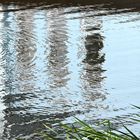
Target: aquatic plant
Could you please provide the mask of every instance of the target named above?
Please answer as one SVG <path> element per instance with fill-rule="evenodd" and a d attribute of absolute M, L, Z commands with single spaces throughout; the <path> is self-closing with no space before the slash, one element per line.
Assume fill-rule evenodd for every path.
<path fill-rule="evenodd" d="M 108 120 L 103 121 L 102 123 L 98 123 L 99 126 L 103 125 L 105 128 L 104 130 L 100 130 L 95 127 L 95 128 L 87 123 L 77 118 L 76 119 L 76 124 L 78 124 L 79 125 L 74 125 L 75 123 L 71 125 L 65 124 L 60 124 L 60 126 L 63 130 L 63 137 L 64 138 L 60 137 L 60 133 L 55 130 L 51 128 L 46 125 L 44 125 L 46 129 L 47 129 L 51 132 L 50 133 L 44 132 L 45 133 L 41 133 L 41 137 L 42 136 L 44 140 L 63 140 L 61 139 L 68 140 L 140 140 L 140 137 L 138 136 L 127 127 L 126 126 L 122 124 L 123 127 L 125 128 L 126 132 L 121 131 L 113 128 L 113 124 Z M 136 123 L 140 123 L 140 115 L 136 115 L 138 116 L 135 118 L 131 118 L 132 120 L 138 122 Z M 136 106 L 135 107 L 139 109 L 140 109 L 140 107 Z"/>

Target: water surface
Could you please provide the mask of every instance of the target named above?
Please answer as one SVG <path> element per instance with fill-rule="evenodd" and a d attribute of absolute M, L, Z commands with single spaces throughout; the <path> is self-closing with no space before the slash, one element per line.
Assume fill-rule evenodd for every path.
<path fill-rule="evenodd" d="M 1 4 L 0 9 L 0 97 L 0 139 L 7 140 L 11 140 L 20 137 L 31 139 L 35 139 L 36 132 L 43 130 L 43 123 L 56 124 L 59 122 L 74 122 L 74 116 L 86 121 L 93 122 L 97 120 L 106 118 L 118 123 L 120 120 L 128 125 L 129 123 L 135 131 L 137 126 L 131 124 L 129 117 L 139 112 L 131 106 L 132 104 L 139 105 L 140 65 L 140 50 L 139 46 L 140 34 L 140 15 L 137 6 L 132 7 L 127 5 L 122 7 L 113 6 L 109 3 L 72 5 L 56 4 L 49 4 L 41 2 L 37 4 L 29 3 L 21 5 L 15 3 L 11 4 Z"/>

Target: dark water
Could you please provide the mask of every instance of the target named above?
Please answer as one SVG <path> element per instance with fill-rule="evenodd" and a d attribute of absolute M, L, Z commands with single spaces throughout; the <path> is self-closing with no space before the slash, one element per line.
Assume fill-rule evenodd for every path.
<path fill-rule="evenodd" d="M 140 20 L 139 3 L 126 3 L 122 5 L 106 3 L 91 4 L 87 3 L 72 4 L 68 5 L 64 4 L 49 4 L 44 2 L 28 3 L 19 3 L 15 2 L 10 4 L 1 4 L 0 7 L 0 140 L 13 140 L 19 137 L 31 139 L 35 139 L 36 132 L 43 130 L 43 123 L 57 124 L 59 122 L 74 122 L 73 116 L 91 122 L 105 118 L 110 119 L 114 122 L 122 121 L 127 124 L 131 124 L 130 128 L 136 130 L 137 125 L 132 125 L 128 118 L 140 112 L 131 106 L 132 104 L 139 105 L 140 97 L 140 48 L 139 44 L 140 38 Z"/>

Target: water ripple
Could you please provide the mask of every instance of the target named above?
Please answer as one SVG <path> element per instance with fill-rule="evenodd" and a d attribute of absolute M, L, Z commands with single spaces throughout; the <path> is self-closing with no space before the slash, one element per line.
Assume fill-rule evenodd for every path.
<path fill-rule="evenodd" d="M 128 104 L 135 102 L 138 103 L 139 98 L 135 99 L 132 95 L 132 90 L 138 98 L 139 88 L 139 49 L 138 45 L 139 35 L 139 16 L 138 12 L 131 12 L 137 7 L 131 7 L 117 8 L 117 5 L 113 7 L 109 4 L 81 5 L 77 6 L 73 5 L 69 6 L 65 5 L 55 4 L 48 5 L 42 2 L 32 4 L 30 2 L 23 5 L 22 3 L 18 4 L 1 5 L 0 18 L 0 106 L 1 104 L 0 115 L 1 137 L 4 139 L 15 139 L 19 137 L 30 139 L 30 137 L 36 137 L 36 131 L 42 130 L 43 124 L 47 122 L 56 125 L 59 121 L 68 122 L 72 122 L 74 116 L 84 119 L 91 121 L 106 118 L 110 118 L 114 120 L 120 116 L 125 122 L 130 114 L 136 114 L 135 109 L 128 108 Z"/>

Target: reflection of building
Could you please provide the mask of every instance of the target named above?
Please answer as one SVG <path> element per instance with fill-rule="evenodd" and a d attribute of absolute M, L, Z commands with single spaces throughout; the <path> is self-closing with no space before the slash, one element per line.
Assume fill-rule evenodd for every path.
<path fill-rule="evenodd" d="M 49 35 L 48 38 L 50 43 L 49 44 L 50 49 L 50 53 L 48 57 L 49 61 L 49 68 L 48 66 L 49 71 L 52 81 L 50 84 L 53 88 L 57 88 L 66 86 L 68 79 L 68 74 L 69 74 L 67 66 L 68 61 L 67 54 L 67 42 L 68 38 L 67 33 L 67 23 L 65 15 L 61 15 L 61 14 L 63 11 L 63 9 L 53 9 L 55 10 L 51 10 L 48 14 L 49 19 L 48 22 L 48 30 L 49 28 L 48 35 Z"/>
<path fill-rule="evenodd" d="M 5 90 L 6 92 L 3 98 L 5 107 L 5 121 L 6 119 L 4 134 L 14 138 L 22 133 L 23 137 L 34 133 L 42 124 L 40 122 L 52 119 L 62 120 L 66 117 L 81 111 L 82 113 L 90 109 L 84 107 L 92 105 L 94 99 L 104 99 L 104 95 L 100 92 L 102 88 L 102 62 L 104 62 L 104 55 L 101 54 L 101 50 L 103 46 L 103 39 L 100 32 L 100 27 L 98 27 L 98 32 L 94 32 L 95 30 L 93 23 L 94 22 L 96 27 L 98 21 L 91 17 L 87 21 L 84 17 L 84 22 L 85 30 L 80 28 L 81 19 L 72 20 L 68 20 L 65 14 L 64 8 L 54 8 L 47 10 L 41 10 L 34 14 L 32 10 L 13 12 L 10 13 L 11 18 L 7 12 L 4 16 L 2 28 L 6 29 L 4 36 L 4 42 L 2 42 L 5 49 L 4 65 L 3 70 L 5 74 L 3 78 L 5 80 Z M 8 30 L 14 28 L 14 30 Z M 80 54 L 83 57 L 79 57 Z M 98 25 L 100 25 L 99 21 Z"/>
<path fill-rule="evenodd" d="M 4 116 L 4 121 L 7 115 L 11 116 L 11 110 L 10 112 L 9 105 L 12 109 L 13 107 L 13 103 L 14 101 L 12 97 L 12 94 L 16 92 L 17 84 L 16 85 L 15 68 L 15 64 L 16 60 L 15 51 L 13 47 L 16 39 L 15 25 L 13 21 L 14 21 L 14 16 L 11 20 L 10 17 L 13 16 L 13 12 L 11 15 L 10 12 L 4 12 L 4 13 L 0 15 L 3 15 L 3 17 L 1 20 L 1 24 L 0 28 L 1 32 L 0 39 L 1 37 L 1 43 L 2 53 L 1 51 L 2 56 L 1 60 L 0 60 L 2 64 L 1 66 L 3 69 L 3 73 L 0 78 L 2 80 L 3 78 L 2 87 L 2 94 L 3 103 L 5 107 L 4 109 L 3 107 L 4 112 L 3 110 Z M 5 129 L 7 126 L 8 125 L 6 121 L 5 122 L 5 127 L 3 132 L 3 136 L 7 136 L 8 138 L 8 131 Z M 9 7 L 7 6 L 3 6 L 3 9 L 7 9 Z M 1 126 L 0 126 L 1 128 L 3 127 Z M 8 114 L 7 113 L 8 111 Z"/>
<path fill-rule="evenodd" d="M 34 83 L 33 85 L 34 77 L 33 72 L 32 72 L 34 67 L 33 62 L 32 64 L 34 58 L 35 50 L 31 34 L 32 30 L 31 26 L 29 24 L 25 25 L 25 21 L 23 26 L 22 21 L 20 24 L 20 20 L 26 21 L 27 15 L 30 15 L 26 13 L 24 14 L 20 14 L 20 11 L 18 14 L 14 13 L 10 14 L 8 12 L 4 12 L 7 14 L 4 14 L 3 19 L 3 29 L 5 29 L 4 34 L 3 42 L 2 46 L 5 54 L 3 58 L 3 61 L 5 61 L 5 90 L 6 94 L 3 98 L 5 106 L 4 113 L 5 111 L 5 121 L 6 119 L 5 128 L 3 133 L 3 137 L 9 139 L 18 135 L 22 132 L 19 130 L 23 127 L 18 126 L 21 125 L 21 124 L 26 121 L 22 119 L 26 112 L 29 108 L 29 105 L 32 104 L 31 100 L 28 98 L 31 96 L 33 97 L 32 93 L 34 90 Z"/>
<path fill-rule="evenodd" d="M 44 25 L 43 23 L 44 32 L 46 32 L 46 27 L 48 31 L 48 39 L 46 36 L 42 36 L 44 40 L 48 43 L 49 49 L 49 55 L 47 56 L 48 60 L 46 60 L 46 45 L 42 46 L 36 42 L 41 40 L 38 31 L 34 29 L 35 23 L 34 14 L 31 12 L 23 11 L 13 13 L 12 17 L 12 21 L 7 17 L 3 20 L 4 24 L 2 28 L 6 28 L 8 33 L 11 33 L 5 40 L 4 45 L 7 46 L 6 51 L 5 64 L 6 62 L 5 70 L 6 70 L 5 74 L 7 79 L 5 87 L 7 91 L 7 95 L 4 98 L 4 104 L 6 109 L 4 110 L 5 114 L 5 119 L 6 121 L 4 131 L 4 137 L 9 138 L 14 138 L 22 133 L 22 135 L 29 135 L 34 132 L 38 129 L 42 127 L 42 122 L 39 127 L 35 126 L 39 124 L 35 120 L 39 118 L 41 122 L 41 118 L 46 119 L 48 118 L 46 116 L 48 112 L 54 114 L 52 111 L 53 106 L 55 106 L 54 111 L 56 110 L 56 102 L 58 102 L 58 105 L 67 103 L 66 100 L 61 101 L 61 96 L 59 96 L 59 101 L 58 98 L 52 99 L 50 101 L 49 97 L 51 96 L 47 89 L 44 89 L 48 86 L 50 91 L 54 92 L 54 88 L 59 88 L 65 86 L 67 83 L 67 77 L 68 73 L 67 64 L 67 50 L 66 45 L 67 39 L 67 32 L 66 21 L 63 19 L 66 17 L 61 17 L 57 19 L 58 14 L 52 12 L 50 18 L 48 15 L 48 26 L 46 26 L 46 20 Z M 15 31 L 9 29 L 14 23 Z M 51 79 L 43 85 L 42 80 L 47 81 L 50 77 Z M 47 106 L 50 106 L 49 101 L 53 103 L 51 109 Z M 49 66 L 47 69 L 45 62 L 47 61 Z M 43 116 L 45 108 L 47 113 Z M 45 72 L 47 70 L 49 74 L 47 76 Z M 38 33 L 38 40 L 35 39 L 37 35 Z M 10 35 L 14 32 L 16 33 L 12 36 Z M 12 38 L 16 39 L 12 42 L 9 41 L 14 39 Z M 38 55 L 41 53 L 43 54 L 42 56 Z M 26 132 L 25 128 L 29 128 Z M 49 44 L 46 40 L 49 39 Z M 58 24 L 55 24 L 57 20 Z M 39 71 L 41 68 L 41 72 Z"/>
<path fill-rule="evenodd" d="M 19 32 L 18 33 L 18 37 L 17 41 L 15 45 L 16 45 L 17 59 L 17 69 L 18 74 L 17 76 L 19 82 L 20 80 L 19 87 L 20 92 L 33 92 L 35 87 L 34 88 L 34 83 L 33 85 L 35 78 L 33 72 L 34 72 L 35 66 L 34 62 L 36 50 L 34 41 L 33 32 L 33 24 L 32 15 L 33 14 L 24 12 L 23 14 L 17 14 L 17 18 L 19 23 L 16 24 L 18 24 L 18 28 Z M 30 20 L 26 20 L 28 19 L 28 15 Z M 24 21 L 26 22 L 21 22 Z"/>
<path fill-rule="evenodd" d="M 104 55 L 101 51 L 103 47 L 103 38 L 101 35 L 100 31 L 101 25 L 101 21 L 97 19 L 93 18 L 89 18 L 91 19 L 84 20 L 85 32 L 86 36 L 85 37 L 85 41 L 86 55 L 84 61 L 83 59 L 84 66 L 84 70 L 82 75 L 83 83 L 83 89 L 85 93 L 84 95 L 87 99 L 87 100 L 92 102 L 93 101 L 97 99 L 102 99 L 102 101 L 105 97 L 105 96 L 102 92 L 102 82 L 103 78 L 102 75 L 103 70 L 102 68 L 102 64 L 105 60 Z"/>

